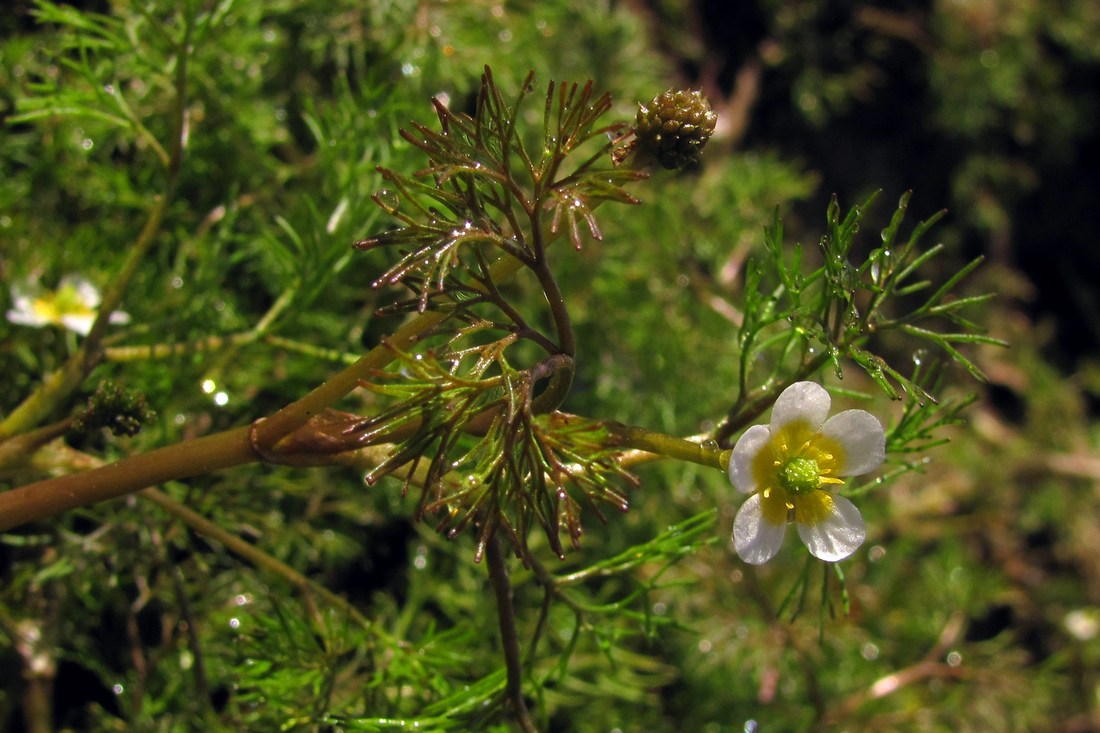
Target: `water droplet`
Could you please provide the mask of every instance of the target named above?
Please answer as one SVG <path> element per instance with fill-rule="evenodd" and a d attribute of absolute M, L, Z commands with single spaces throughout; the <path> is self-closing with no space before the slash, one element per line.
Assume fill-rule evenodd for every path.
<path fill-rule="evenodd" d="M 124 686 L 120 683 L 115 683 L 112 687 L 112 692 L 116 695 L 121 695 L 124 691 Z"/>
<path fill-rule="evenodd" d="M 385 211 L 390 214 L 394 214 L 398 210 L 400 203 L 400 198 L 395 192 L 387 189 L 383 189 L 376 193 L 373 198 L 378 205 Z"/>
<path fill-rule="evenodd" d="M 916 366 L 920 366 L 927 357 L 927 353 L 928 353 L 926 349 L 917 349 L 912 355 L 912 361 Z"/>
<path fill-rule="evenodd" d="M 216 388 L 216 383 L 211 379 L 205 379 L 201 384 L 201 390 L 206 394 L 210 394 L 214 392 Z"/>

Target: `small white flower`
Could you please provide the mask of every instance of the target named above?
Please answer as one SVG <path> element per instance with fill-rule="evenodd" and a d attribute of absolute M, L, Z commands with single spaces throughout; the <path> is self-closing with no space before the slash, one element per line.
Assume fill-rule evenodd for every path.
<path fill-rule="evenodd" d="M 59 325 L 85 336 L 90 332 L 101 300 L 99 291 L 84 277 L 77 275 L 67 275 L 61 279 L 56 290 L 45 290 L 32 281 L 16 285 L 12 287 L 13 308 L 7 311 L 6 316 L 11 323 L 36 327 Z M 110 323 L 122 324 L 130 321 L 129 315 L 121 311 L 116 311 L 110 314 Z"/>
<path fill-rule="evenodd" d="M 872 414 L 862 410 L 848 410 L 828 418 L 831 401 L 826 389 L 813 382 L 796 382 L 784 390 L 774 404 L 770 424 L 753 426 L 742 435 L 733 449 L 729 466 L 730 481 L 740 492 L 751 494 L 735 517 L 732 539 L 738 555 L 749 564 L 763 564 L 776 555 L 782 543 L 788 522 L 794 521 L 811 554 L 824 561 L 835 562 L 850 556 L 864 541 L 866 534 L 861 514 L 849 500 L 832 492 L 833 487 L 843 483 L 839 477 L 865 474 L 878 468 L 885 458 L 885 435 L 882 425 Z"/>

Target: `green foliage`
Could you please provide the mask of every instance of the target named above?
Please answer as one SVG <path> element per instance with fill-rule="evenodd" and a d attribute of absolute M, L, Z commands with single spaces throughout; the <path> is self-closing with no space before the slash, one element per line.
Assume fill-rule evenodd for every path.
<path fill-rule="evenodd" d="M 159 488 L 22 524 L 0 537 L 0 729 L 594 731 L 598 730 L 1033 729 L 1091 715 L 1096 602 L 1073 573 L 1094 581 L 1090 446 L 1095 440 L 1080 390 L 1043 362 L 1040 331 L 1009 360 L 998 352 L 1008 315 L 972 281 L 991 276 L 927 236 L 954 221 L 937 213 L 903 233 L 908 193 L 868 246 L 859 233 L 875 226 L 874 196 L 846 210 L 834 196 L 820 233 L 790 212 L 818 191 L 816 163 L 778 149 L 732 151 L 721 135 L 696 161 L 715 119 L 696 92 L 666 95 L 692 106 L 684 123 L 673 103 L 647 103 L 684 58 L 659 57 L 638 7 L 587 3 L 150 2 L 90 9 L 41 1 L 0 32 L 0 226 L 4 282 L 54 282 L 80 272 L 102 287 L 104 311 L 125 307 L 131 325 L 103 323 L 88 336 L 0 321 L 0 500 L 60 485 L 98 491 L 105 462 L 158 478 Z M 789 548 L 766 568 L 745 567 L 725 544 L 736 506 L 721 467 L 742 431 L 763 418 L 785 384 L 827 378 L 834 396 L 884 416 L 889 464 L 844 493 L 863 497 L 869 548 L 841 566 L 824 566 Z M 1086 59 L 1088 42 L 1062 15 L 1045 20 L 1015 8 L 1003 52 L 988 103 L 965 110 L 945 74 L 943 124 L 977 140 L 1026 107 L 1011 81 L 1031 77 L 1052 104 L 1020 122 L 1047 131 L 1064 112 L 1070 138 L 1084 123 L 1076 104 L 1058 95 L 1058 67 L 1026 29 L 1037 24 Z M 811 58 L 793 92 L 817 125 L 850 111 L 877 76 L 864 64 L 834 71 L 824 60 L 839 40 L 812 26 L 818 2 L 778 7 L 768 22 L 791 59 Z M 1010 425 L 966 385 L 987 375 L 1021 401 L 1023 416 Z M 647 176 L 634 144 L 671 148 L 691 172 Z M 973 76 L 967 32 L 946 9 L 933 30 Z M 263 431 L 321 385 L 300 423 L 266 442 Z M 656 127 L 630 144 L 630 119 Z M 119 428 L 118 440 L 97 441 L 97 425 Z M 653 18 L 679 17 L 652 2 Z"/>

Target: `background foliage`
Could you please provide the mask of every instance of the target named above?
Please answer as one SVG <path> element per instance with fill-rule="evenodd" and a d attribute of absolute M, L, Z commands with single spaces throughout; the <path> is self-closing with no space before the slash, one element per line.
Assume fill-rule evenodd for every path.
<path fill-rule="evenodd" d="M 713 471 L 675 462 L 641 468 L 630 514 L 589 526 L 582 548 L 552 570 L 577 573 L 547 617 L 531 571 L 513 576 L 523 631 L 543 623 L 544 662 L 535 673 L 547 731 L 772 730 L 1091 730 L 1099 727 L 1100 598 L 1097 397 L 1100 299 L 1087 274 L 1096 270 L 1096 178 L 1080 164 L 1098 149 L 1098 10 L 1086 0 L 1049 5 L 1023 0 L 835 4 L 814 0 L 741 3 L 608 2 L 267 2 L 18 4 L 0 20 L 0 274 L 5 284 L 78 272 L 104 286 L 166 185 L 159 142 L 170 138 L 176 64 L 171 46 L 185 13 L 203 13 L 189 66 L 188 144 L 164 227 L 124 299 L 136 323 L 125 344 L 203 344 L 154 360 L 121 351 L 93 374 L 142 390 L 158 416 L 137 438 L 88 435 L 70 447 L 106 459 L 250 421 L 287 403 L 394 326 L 370 314 L 394 294 L 369 288 L 388 263 L 379 252 L 353 252 L 348 245 L 389 225 L 369 196 L 384 185 L 376 166 L 412 172 L 422 161 L 396 131 L 413 119 L 428 122 L 433 94 L 467 109 L 486 62 L 506 90 L 525 78 L 587 80 L 613 94 L 616 118 L 632 119 L 637 103 L 672 85 L 702 86 L 721 116 L 702 168 L 635 187 L 645 204 L 602 214 L 605 242 L 553 253 L 578 327 L 578 383 L 565 408 L 686 435 L 708 429 L 734 395 L 740 294 L 746 260 L 760 254 L 777 208 L 790 241 L 815 242 L 831 194 L 848 207 L 880 187 L 891 201 L 912 186 L 917 219 L 950 207 L 931 235 L 946 243 L 944 278 L 978 253 L 990 257 L 974 292 L 999 292 L 980 319 L 1013 347 L 967 352 L 990 378 L 949 443 L 927 453 L 928 463 L 861 502 L 871 537 L 845 568 L 853 606 L 849 619 L 777 618 L 777 608 L 802 567 L 792 551 L 760 570 L 743 566 L 724 542 L 737 506 L 726 478 Z M 300 729 L 390 730 L 416 719 L 424 730 L 508 729 L 491 702 L 502 681 L 489 588 L 468 537 L 450 543 L 409 519 L 413 506 L 392 482 L 369 488 L 350 470 L 247 468 L 164 487 L 171 496 L 351 601 L 369 626 L 324 609 L 317 624 L 286 583 L 189 530 L 143 499 L 114 501 L 2 536 L 0 550 L 0 730 L 35 726 L 27 691 L 43 681 L 53 686 L 52 726 L 73 730 Z M 74 348 L 73 335 L 0 323 L 0 409 L 9 410 Z M 892 207 L 872 211 L 859 245 L 870 250 Z M 964 375 L 947 369 L 943 397 L 961 397 Z M 902 360 L 931 358 L 908 343 L 885 343 Z M 901 407 L 880 400 L 875 411 L 896 421 Z"/>

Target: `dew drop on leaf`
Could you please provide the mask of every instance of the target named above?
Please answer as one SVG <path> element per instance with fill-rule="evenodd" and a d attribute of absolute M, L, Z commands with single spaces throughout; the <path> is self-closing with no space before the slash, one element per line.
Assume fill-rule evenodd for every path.
<path fill-rule="evenodd" d="M 390 214 L 394 214 L 399 209 L 400 199 L 396 193 L 388 189 L 383 189 L 376 193 L 373 198 L 383 210 Z"/>

